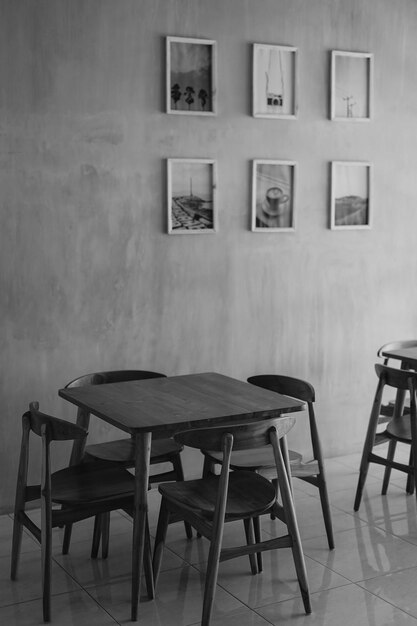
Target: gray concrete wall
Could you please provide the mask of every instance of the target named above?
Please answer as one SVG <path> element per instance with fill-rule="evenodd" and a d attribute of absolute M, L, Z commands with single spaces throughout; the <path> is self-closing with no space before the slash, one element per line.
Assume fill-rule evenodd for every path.
<path fill-rule="evenodd" d="M 417 88 L 417 4 L 412 0 L 93 0 L 0 0 L 0 210 L 1 374 L 0 503 L 3 511 L 13 502 L 21 417 L 30 400 L 38 400 L 43 410 L 73 419 L 75 411 L 57 396 L 57 390 L 75 376 L 99 369 L 135 367 L 175 374 L 213 370 L 243 379 L 255 373 L 280 372 L 306 378 L 316 386 L 323 446 L 328 457 L 361 448 L 374 387 L 373 364 L 377 347 L 388 340 L 417 336 L 416 254 Z M 218 116 L 212 117 L 169 116 L 165 113 L 165 37 L 169 35 L 210 38 L 218 41 Z M 169 157 L 210 157 L 218 160 L 219 233 L 205 236 L 167 236 L 165 160 Z M 299 48 L 299 116 L 297 121 L 255 119 L 251 115 L 251 43 L 295 45 Z M 288 159 L 298 161 L 296 233 L 250 233 L 251 159 Z M 371 51 L 375 56 L 375 118 L 368 124 L 343 124 L 329 121 L 330 50 Z M 374 163 L 374 219 L 371 231 L 329 231 L 330 162 L 334 160 L 365 160 Z M 294 437 L 302 448 L 306 443 L 299 420 Z M 196 471 L 193 460 L 186 471 Z"/>

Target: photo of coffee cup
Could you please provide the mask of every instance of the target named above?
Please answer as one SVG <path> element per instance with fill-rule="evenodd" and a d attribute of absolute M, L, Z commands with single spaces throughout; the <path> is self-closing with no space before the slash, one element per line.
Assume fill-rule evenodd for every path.
<path fill-rule="evenodd" d="M 265 213 L 271 217 L 275 217 L 280 215 L 283 209 L 283 205 L 288 202 L 289 198 L 288 194 L 284 194 L 283 190 L 279 186 L 269 187 L 266 192 L 264 201 L 262 203 L 262 208 Z"/>
<path fill-rule="evenodd" d="M 285 231 L 294 230 L 294 193 L 295 163 L 291 162 L 269 161 L 255 161 L 254 170 L 253 199 L 255 204 L 252 219 L 253 229 L 258 230 Z"/>

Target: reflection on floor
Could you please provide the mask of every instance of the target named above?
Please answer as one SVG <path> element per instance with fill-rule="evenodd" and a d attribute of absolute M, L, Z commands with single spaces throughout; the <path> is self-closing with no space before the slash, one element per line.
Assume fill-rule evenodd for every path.
<path fill-rule="evenodd" d="M 352 510 L 360 457 L 356 454 L 327 460 L 326 464 L 337 548 L 332 552 L 328 551 L 317 490 L 297 480 L 294 485 L 296 505 L 312 595 L 313 614 L 307 617 L 303 612 L 290 552 L 286 550 L 264 554 L 264 573 L 256 576 L 250 574 L 247 557 L 225 562 L 220 567 L 213 626 L 260 626 L 269 624 L 299 626 L 342 626 L 417 625 L 417 519 L 415 497 L 405 495 L 405 475 L 394 471 L 387 497 L 380 496 L 382 467 L 371 466 L 363 502 L 357 515 Z M 52 622 L 58 625 L 95 626 L 130 622 L 130 570 L 131 520 L 118 512 L 112 517 L 110 552 L 109 559 L 92 561 L 89 556 L 92 527 L 90 520 L 78 524 L 74 529 L 70 555 L 61 556 L 62 530 L 54 529 L 54 548 Z M 178 523 L 170 526 L 156 600 L 148 601 L 143 590 L 138 624 L 145 626 L 192 626 L 200 623 L 204 565 L 207 554 L 207 542 L 203 539 L 186 540 L 183 525 Z M 19 581 L 13 583 L 9 580 L 12 516 L 0 516 L 0 624 L 21 626 L 42 623 L 39 547 L 29 535 L 24 536 Z M 154 489 L 149 493 L 151 533 L 154 533 L 159 503 L 158 492 Z M 232 543 L 242 538 L 242 524 L 226 526 L 225 541 Z M 263 522 L 263 532 L 272 534 L 277 523 L 265 518 Z M 404 459 L 408 458 L 408 450 L 404 449 Z M 39 511 L 32 514 L 39 518 Z"/>

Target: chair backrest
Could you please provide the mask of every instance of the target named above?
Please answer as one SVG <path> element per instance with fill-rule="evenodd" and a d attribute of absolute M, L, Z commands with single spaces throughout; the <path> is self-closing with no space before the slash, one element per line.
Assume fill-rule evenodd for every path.
<path fill-rule="evenodd" d="M 166 375 L 150 371 L 138 370 L 117 370 L 113 371 L 98 372 L 84 375 L 73 380 L 66 385 L 66 388 L 81 387 L 87 385 L 105 384 L 135 380 L 143 380 L 153 378 L 157 378 L 166 377 Z"/>
<path fill-rule="evenodd" d="M 375 370 L 379 379 L 383 385 L 387 385 L 394 388 L 406 391 L 410 391 L 411 395 L 414 395 L 417 390 L 417 372 L 413 370 L 404 370 L 393 368 L 380 364 L 375 364 Z"/>
<path fill-rule="evenodd" d="M 389 367 L 379 363 L 375 365 L 375 370 L 378 377 L 378 382 L 375 394 L 370 417 L 368 424 L 368 429 L 366 437 L 366 441 L 374 441 L 380 417 L 384 391 L 386 386 L 403 391 L 408 391 L 410 396 L 410 417 L 416 419 L 416 403 L 417 381 L 417 372 L 413 370 L 403 370 Z M 395 406 L 393 413 L 394 417 L 403 413 L 404 401 L 404 393 L 399 402 L 397 400 Z"/>
<path fill-rule="evenodd" d="M 232 450 L 246 450 L 267 445 L 272 445 L 278 480 L 282 494 L 289 492 L 288 473 L 289 463 L 287 453 L 284 461 L 280 441 L 293 426 L 296 418 L 290 417 L 280 417 L 278 418 L 270 418 L 244 424 L 231 424 L 223 426 L 190 430 L 175 434 L 174 439 L 178 442 L 194 448 L 207 449 L 219 452 L 223 455 L 220 474 L 218 478 L 218 486 L 214 522 L 215 526 L 224 518 L 230 473 L 230 462 Z M 242 498 L 250 498 L 250 494 L 242 492 Z M 284 483 L 286 488 L 281 489 Z"/>
<path fill-rule="evenodd" d="M 152 371 L 138 370 L 116 370 L 112 371 L 96 372 L 81 376 L 69 382 L 64 388 L 82 387 L 88 385 L 108 384 L 113 383 L 166 377 L 166 375 Z M 83 456 L 85 445 L 85 440 L 82 442 L 74 442 L 70 459 L 70 465 L 78 463 Z M 78 407 L 77 414 L 77 423 L 87 430 L 90 425 L 90 413 L 84 409 Z"/>
<path fill-rule="evenodd" d="M 320 472 L 323 472 L 323 454 L 314 411 L 315 393 L 314 387 L 308 382 L 300 379 L 283 375 L 273 374 L 251 376 L 246 380 L 252 384 L 269 390 L 295 398 L 307 403 L 309 419 L 310 434 L 313 454 L 315 460 L 318 461 Z"/>
<path fill-rule="evenodd" d="M 84 439 L 87 435 L 87 431 L 83 428 L 75 424 L 69 422 L 46 414 L 39 411 L 39 402 L 31 402 L 29 406 L 29 411 L 24 415 L 27 417 L 30 430 L 34 432 L 37 436 L 42 436 L 46 435 L 49 441 L 59 441 Z"/>
<path fill-rule="evenodd" d="M 50 453 L 50 441 L 85 440 L 87 433 L 84 429 L 77 425 L 43 413 L 39 409 L 38 401 L 29 404 L 29 410 L 22 415 L 22 434 L 16 494 L 16 510 L 25 508 L 25 502 L 42 498 L 50 499 L 51 468 Z M 27 488 L 29 453 L 29 445 L 30 431 L 42 438 L 42 459 L 41 484 L 39 492 L 39 485 L 33 485 Z"/>
<path fill-rule="evenodd" d="M 309 383 L 300 379 L 281 375 L 268 374 L 266 375 L 260 375 L 249 377 L 246 381 L 252 384 L 275 392 L 293 397 L 305 402 L 315 402 L 315 391 L 312 385 Z"/>
<path fill-rule="evenodd" d="M 174 439 L 178 442 L 187 446 L 199 449 L 208 449 L 212 451 L 223 451 L 224 443 L 225 436 L 232 437 L 233 450 L 248 450 L 253 448 L 262 447 L 271 443 L 271 432 L 276 432 L 278 439 L 282 438 L 293 426 L 295 422 L 295 418 L 291 417 L 278 417 L 241 424 L 238 423 L 222 426 L 196 429 L 184 431 L 175 434 Z"/>
<path fill-rule="evenodd" d="M 377 352 L 377 356 L 384 359 L 383 364 L 388 365 L 390 358 L 383 355 L 383 352 L 390 351 L 398 350 L 417 347 L 417 340 L 400 340 L 398 341 L 390 342 L 383 345 L 379 348 Z"/>

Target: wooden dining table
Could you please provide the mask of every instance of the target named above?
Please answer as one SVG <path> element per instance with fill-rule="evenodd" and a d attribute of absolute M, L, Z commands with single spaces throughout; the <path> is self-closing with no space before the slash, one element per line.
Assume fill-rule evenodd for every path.
<path fill-rule="evenodd" d="M 60 389 L 59 396 L 110 424 L 130 434 L 134 441 L 135 449 L 135 488 L 133 522 L 132 559 L 131 620 L 137 621 L 147 518 L 147 496 L 149 476 L 150 449 L 152 437 L 159 438 L 170 436 L 177 432 L 189 429 L 270 418 L 302 410 L 306 406 L 302 402 L 221 374 L 211 372 L 125 382 Z"/>
<path fill-rule="evenodd" d="M 411 348 L 403 348 L 396 350 L 392 350 L 382 351 L 380 354 L 386 358 L 400 360 L 402 369 L 417 369 L 417 347 L 413 347 Z"/>

